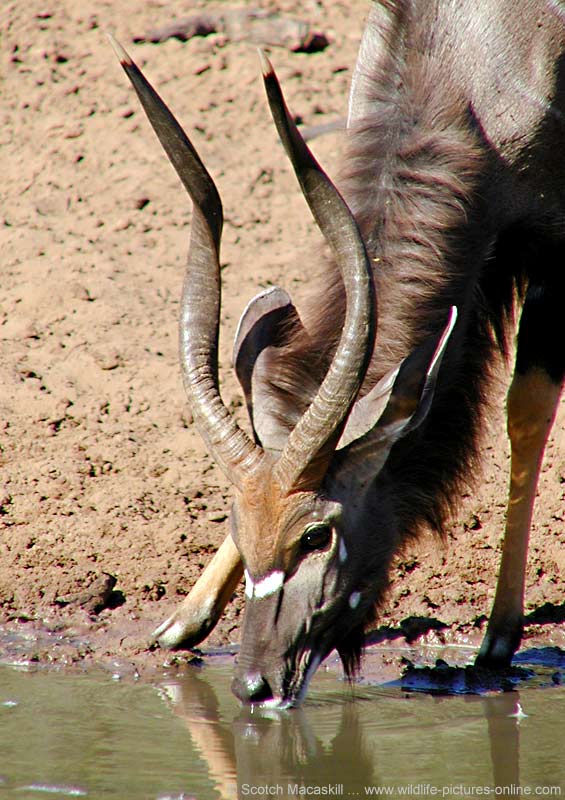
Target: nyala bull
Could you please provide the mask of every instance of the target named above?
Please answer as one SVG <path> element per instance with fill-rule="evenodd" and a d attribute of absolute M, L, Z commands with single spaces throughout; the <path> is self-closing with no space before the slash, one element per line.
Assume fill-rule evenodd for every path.
<path fill-rule="evenodd" d="M 565 356 L 561 311 L 565 290 L 565 10 L 557 0 L 485 0 L 481 3 L 454 0 L 381 0 L 372 5 L 353 76 L 345 155 L 339 192 L 310 153 L 287 110 L 273 69 L 263 57 L 265 85 L 274 121 L 315 220 L 333 253 L 307 314 L 301 319 L 289 296 L 279 287 L 260 294 L 245 308 L 237 333 L 233 359 L 249 412 L 252 436 L 238 426 L 220 398 L 217 376 L 217 343 L 220 307 L 219 254 L 223 209 L 216 187 L 185 133 L 126 53 L 117 46 L 121 61 L 165 150 L 193 202 L 192 235 L 182 299 L 180 346 L 184 382 L 196 426 L 234 488 L 231 532 L 183 604 L 154 632 L 157 643 L 168 648 L 196 644 L 210 632 L 243 575 L 247 586 L 241 648 L 232 689 L 243 702 L 287 707 L 299 703 L 318 664 L 335 648 L 350 674 L 358 664 L 365 630 L 385 592 L 392 558 L 427 526 L 442 531 L 476 462 L 492 363 L 507 351 L 516 307 L 521 306 L 515 374 L 508 395 L 508 428 L 512 449 L 511 483 L 502 560 L 494 607 L 477 662 L 492 667 L 508 665 L 521 640 L 527 543 L 540 463 L 564 382 Z"/>

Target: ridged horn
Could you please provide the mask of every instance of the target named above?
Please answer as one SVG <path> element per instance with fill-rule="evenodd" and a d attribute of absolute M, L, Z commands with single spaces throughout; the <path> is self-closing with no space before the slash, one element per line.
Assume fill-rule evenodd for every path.
<path fill-rule="evenodd" d="M 302 138 L 287 108 L 273 68 L 267 58 L 260 52 L 266 91 L 271 111 L 277 130 L 317 224 L 334 253 L 344 286 L 346 298 L 346 316 L 339 343 L 330 366 L 315 397 L 291 433 L 275 469 L 276 478 L 284 491 L 317 488 L 326 470 L 340 435 L 344 422 L 361 386 L 373 348 L 376 324 L 376 313 L 372 270 L 365 246 L 354 217 L 339 192 L 317 162 Z"/>
<path fill-rule="evenodd" d="M 223 217 L 222 205 L 216 186 L 187 136 L 171 112 L 126 52 L 113 37 L 108 36 L 118 57 L 138 96 L 148 118 L 159 140 L 193 202 L 193 211 L 189 253 L 182 294 L 180 329 L 180 351 L 184 383 L 194 420 L 211 453 L 227 476 L 237 487 L 242 488 L 243 478 L 257 467 L 264 455 L 262 450 L 239 428 L 222 401 L 218 385 L 218 339 L 221 296 L 219 254 Z"/>

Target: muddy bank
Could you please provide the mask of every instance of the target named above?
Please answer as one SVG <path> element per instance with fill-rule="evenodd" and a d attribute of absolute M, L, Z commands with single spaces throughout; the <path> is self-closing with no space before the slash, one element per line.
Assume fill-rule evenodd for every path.
<path fill-rule="evenodd" d="M 132 0 L 125 15 L 122 4 L 110 2 L 90 8 L 71 0 L 49 6 L 34 0 L 24 6 L 13 2 L 5 9 L 0 139 L 5 165 L 0 233 L 4 277 L 0 289 L 0 620 L 6 631 L 53 631 L 36 646 L 39 661 L 67 659 L 118 658 L 158 667 L 168 656 L 146 650 L 148 635 L 186 593 L 224 536 L 231 491 L 195 433 L 184 399 L 177 359 L 177 317 L 191 211 L 140 110 L 103 33 L 109 29 L 125 44 L 185 124 L 220 188 L 226 213 L 223 253 L 224 300 L 220 354 L 223 396 L 245 425 L 240 392 L 230 367 L 231 342 L 240 313 L 257 290 L 275 282 L 287 288 L 300 304 L 314 277 L 304 264 L 315 264 L 321 244 L 278 143 L 266 108 L 254 46 L 216 34 L 203 38 L 134 44 L 135 38 L 170 21 L 170 5 Z M 502 408 L 508 373 L 502 366 L 492 397 L 492 419 L 484 441 L 484 474 L 473 477 L 445 544 L 427 536 L 397 560 L 392 592 L 379 622 L 395 630 L 406 617 L 432 617 L 448 627 L 423 636 L 467 636 L 476 644 L 493 596 L 504 514 L 508 459 Z M 278 3 L 279 10 L 302 17 L 327 34 L 329 46 L 313 55 L 273 47 L 271 54 L 293 110 L 308 127 L 337 121 L 346 113 L 348 87 L 366 9 L 366 2 L 328 2 Z M 562 644 L 563 574 L 565 554 L 565 405 L 563 401 L 545 457 L 532 532 L 526 594 L 528 614 L 550 602 L 557 608 L 554 621 L 527 629 L 546 643 Z M 212 647 L 238 641 L 242 594 L 240 590 L 210 641 Z M 335 175 L 343 142 L 336 130 L 311 144 L 318 158 Z"/>

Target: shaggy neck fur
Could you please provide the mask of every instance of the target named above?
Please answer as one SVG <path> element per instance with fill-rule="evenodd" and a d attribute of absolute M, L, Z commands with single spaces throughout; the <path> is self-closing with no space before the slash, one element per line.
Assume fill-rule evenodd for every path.
<path fill-rule="evenodd" d="M 432 409 L 423 427 L 393 447 L 382 479 L 387 482 L 398 526 L 393 535 L 400 546 L 427 526 L 442 533 L 469 474 L 474 474 L 490 368 L 496 349 L 505 350 L 505 321 L 512 311 L 516 278 L 515 260 L 506 253 L 494 282 L 484 267 L 495 256 L 497 231 L 490 227 L 481 196 L 490 171 L 490 157 L 468 106 L 448 88 L 423 40 L 409 40 L 405 31 L 411 29 L 403 3 L 385 2 L 388 14 L 382 36 L 394 45 L 376 73 L 363 76 L 370 89 L 369 113 L 349 130 L 347 153 L 339 186 L 356 217 L 374 264 L 378 314 L 376 346 L 366 377 L 362 394 L 428 336 L 437 335 L 445 326 L 451 304 L 459 307 L 459 321 L 444 362 Z M 343 288 L 332 261 L 325 265 L 315 297 L 303 319 L 309 335 L 290 331 L 287 345 L 271 364 L 273 390 L 291 394 L 300 413 L 309 401 L 303 387 L 314 393 L 331 359 L 340 334 L 344 312 Z M 354 670 L 362 642 L 361 631 L 354 631 L 339 649 L 347 669 Z"/>

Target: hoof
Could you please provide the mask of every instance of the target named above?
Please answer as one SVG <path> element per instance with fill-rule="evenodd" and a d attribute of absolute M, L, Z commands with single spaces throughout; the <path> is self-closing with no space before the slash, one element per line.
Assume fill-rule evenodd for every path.
<path fill-rule="evenodd" d="M 521 639 L 521 626 L 519 632 L 515 633 L 494 634 L 487 631 L 475 660 L 475 666 L 495 670 L 505 669 L 511 666 L 512 659 L 515 653 L 519 648 Z"/>
<path fill-rule="evenodd" d="M 150 645 L 156 645 L 164 649 L 174 650 L 177 649 L 189 649 L 196 646 L 207 636 L 210 631 L 210 625 L 208 620 L 203 621 L 196 621 L 193 619 L 184 619 L 175 613 L 161 624 L 153 633 L 150 640 Z"/>
<path fill-rule="evenodd" d="M 167 649 L 174 649 L 179 647 L 185 639 L 185 635 L 182 623 L 175 620 L 174 616 L 164 621 L 152 634 L 150 641 L 151 645 L 157 645 L 162 648 Z"/>

